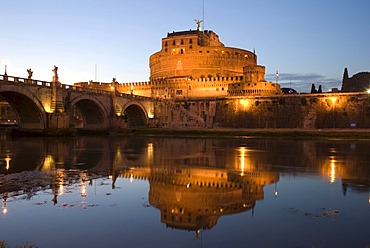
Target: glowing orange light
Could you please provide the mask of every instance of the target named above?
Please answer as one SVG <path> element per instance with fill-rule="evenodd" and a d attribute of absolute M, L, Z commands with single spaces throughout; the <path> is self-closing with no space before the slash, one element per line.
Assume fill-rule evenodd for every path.
<path fill-rule="evenodd" d="M 2 213 L 5 215 L 7 214 L 8 210 L 7 211 L 6 199 L 3 199 Z"/>
<path fill-rule="evenodd" d="M 240 147 L 239 152 L 240 150 L 240 164 L 241 174 L 239 175 L 244 176 L 245 166 L 245 161 L 246 153 L 247 151 L 245 147 Z"/>
<path fill-rule="evenodd" d="M 87 193 L 86 186 L 87 185 L 83 184 L 81 190 L 81 195 L 83 198 L 87 196 Z"/>
<path fill-rule="evenodd" d="M 331 159 L 331 163 L 330 178 L 330 183 L 334 183 L 336 178 L 336 171 L 335 160 L 333 159 Z"/>
<path fill-rule="evenodd" d="M 11 158 L 7 157 L 6 159 L 5 157 L 6 165 L 6 170 L 9 170 L 10 166 L 10 164 Z"/>
<path fill-rule="evenodd" d="M 63 183 L 61 183 L 59 184 L 58 195 L 63 195 L 64 193 L 64 187 Z"/>
<path fill-rule="evenodd" d="M 246 110 L 250 108 L 251 104 L 251 101 L 247 99 L 240 99 L 239 102 L 240 105 L 242 110 Z"/>

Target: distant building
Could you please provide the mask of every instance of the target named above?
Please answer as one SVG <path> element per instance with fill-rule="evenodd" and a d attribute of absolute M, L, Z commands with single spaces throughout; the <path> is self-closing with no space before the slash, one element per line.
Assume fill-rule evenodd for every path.
<path fill-rule="evenodd" d="M 332 88 L 331 91 L 333 93 L 337 93 L 341 91 L 337 88 Z"/>
<path fill-rule="evenodd" d="M 162 46 L 161 50 L 151 55 L 149 60 L 150 72 L 150 81 L 119 84 L 114 82 L 115 89 L 119 92 L 150 97 L 154 97 L 168 99 L 237 96 L 260 95 L 271 95 L 282 94 L 279 84 L 265 81 L 265 67 L 257 64 L 257 55 L 253 52 L 237 48 L 227 47 L 220 41 L 217 34 L 209 30 L 202 31 L 198 30 L 193 30 L 168 33 L 166 37 L 162 39 Z M 96 83 L 92 82 L 88 83 L 76 83 L 75 85 L 79 86 L 99 88 L 104 88 L 108 89 L 109 85 Z"/>

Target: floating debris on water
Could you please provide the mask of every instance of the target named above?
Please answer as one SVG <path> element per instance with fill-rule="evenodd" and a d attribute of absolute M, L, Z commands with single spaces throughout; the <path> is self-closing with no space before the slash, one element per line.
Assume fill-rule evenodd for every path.
<path fill-rule="evenodd" d="M 303 214 L 305 216 L 310 217 L 316 220 L 320 220 L 325 218 L 329 218 L 330 220 L 335 221 L 340 213 L 339 210 L 328 208 L 322 208 L 315 211 L 305 211 Z M 302 212 L 295 208 L 292 207 L 288 209 L 290 210 L 292 214 L 300 215 Z"/>

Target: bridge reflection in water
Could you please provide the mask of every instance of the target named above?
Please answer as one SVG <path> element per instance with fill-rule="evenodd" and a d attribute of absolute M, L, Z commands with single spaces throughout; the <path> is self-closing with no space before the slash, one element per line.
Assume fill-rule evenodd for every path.
<path fill-rule="evenodd" d="M 81 196 L 86 197 L 86 185 L 98 178 L 110 178 L 114 189 L 117 178 L 121 177 L 130 179 L 147 180 L 149 184 L 149 203 L 161 212 L 161 221 L 168 227 L 196 231 L 203 229 L 210 229 L 216 225 L 220 216 L 253 210 L 257 201 L 264 199 L 264 186 L 275 184 L 274 193 L 277 197 L 277 186 L 280 173 L 296 175 L 307 173 L 320 175 L 327 178 L 327 182 L 342 180 L 344 195 L 348 187 L 356 190 L 369 192 L 369 168 L 366 163 L 368 154 L 366 142 L 284 141 L 251 140 L 237 139 L 201 139 L 134 137 L 77 137 L 72 139 L 61 140 L 36 138 L 8 139 L 4 138 L 0 139 L 0 191 L 6 211 L 6 202 L 9 197 L 25 194 L 30 197 L 38 191 L 51 188 L 54 205 L 58 203 L 58 197 L 68 185 L 79 183 L 81 187 Z"/>

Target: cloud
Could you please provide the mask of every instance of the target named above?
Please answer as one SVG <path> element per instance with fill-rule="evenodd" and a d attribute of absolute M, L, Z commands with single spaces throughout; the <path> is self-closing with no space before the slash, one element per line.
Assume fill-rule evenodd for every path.
<path fill-rule="evenodd" d="M 319 74 L 313 73 L 302 74 L 292 73 L 279 73 L 278 83 L 283 87 L 289 87 L 294 89 L 300 92 L 310 92 L 312 84 L 315 84 L 317 90 L 320 84 L 324 92 L 327 91 L 331 91 L 332 88 L 340 88 L 342 83 L 342 79 L 336 78 L 329 78 L 325 76 Z M 276 82 L 275 74 L 266 74 L 266 81 Z"/>

